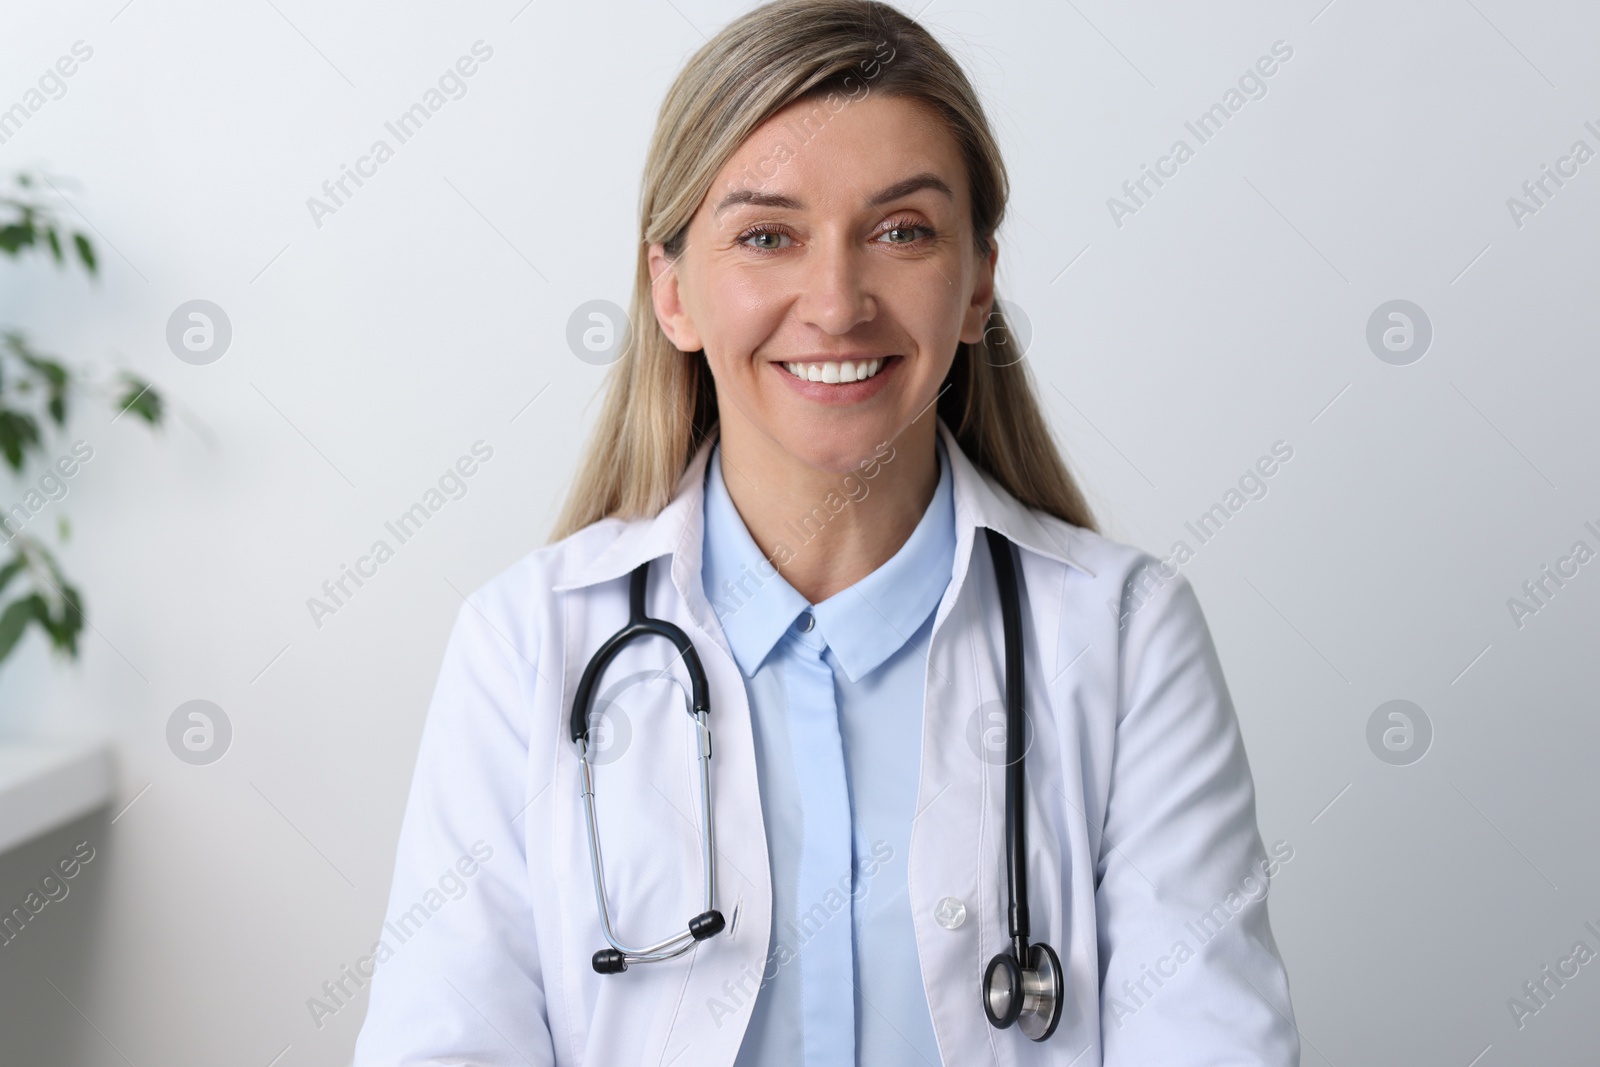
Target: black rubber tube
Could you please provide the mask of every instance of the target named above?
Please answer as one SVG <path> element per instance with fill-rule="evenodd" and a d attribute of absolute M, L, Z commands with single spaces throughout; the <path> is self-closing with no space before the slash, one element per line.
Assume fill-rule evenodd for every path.
<path fill-rule="evenodd" d="M 645 586 L 650 561 L 646 561 L 632 572 L 630 582 L 630 617 L 628 623 L 601 646 L 586 666 L 575 693 L 569 725 L 571 739 L 575 744 L 587 738 L 588 718 L 596 685 L 611 660 L 631 641 L 650 636 L 666 637 L 675 646 L 689 676 L 691 687 L 691 718 L 701 711 L 710 712 L 707 684 L 702 664 L 690 640 L 682 630 L 670 622 L 647 617 L 645 613 Z"/>
<path fill-rule="evenodd" d="M 1010 542 L 996 530 L 984 528 L 996 576 L 1004 635 L 1005 667 L 1005 702 L 1007 718 L 1006 747 L 1006 794 L 1005 798 L 1007 871 L 1009 898 L 1008 921 L 1016 960 L 1028 961 L 1030 924 L 1027 891 L 1024 758 L 1026 729 L 1023 650 L 1017 578 Z"/>

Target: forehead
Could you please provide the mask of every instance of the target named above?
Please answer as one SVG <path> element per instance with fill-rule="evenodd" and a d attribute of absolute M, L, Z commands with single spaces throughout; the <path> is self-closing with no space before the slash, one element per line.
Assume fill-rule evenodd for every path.
<path fill-rule="evenodd" d="M 714 217 L 737 210 L 741 198 L 729 195 L 753 190 L 791 201 L 801 209 L 864 206 L 871 195 L 915 175 L 932 174 L 951 190 L 953 206 L 965 212 L 967 193 L 965 168 L 958 146 L 945 121 L 931 106 L 913 98 L 871 92 L 853 99 L 841 96 L 798 101 L 773 115 L 749 135 L 719 172 L 701 207 Z"/>

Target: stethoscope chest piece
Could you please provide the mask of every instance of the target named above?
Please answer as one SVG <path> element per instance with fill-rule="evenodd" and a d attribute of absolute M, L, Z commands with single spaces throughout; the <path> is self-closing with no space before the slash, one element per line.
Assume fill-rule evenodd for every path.
<path fill-rule="evenodd" d="M 1023 968 L 1011 952 L 996 954 L 986 969 L 983 986 L 985 1012 L 992 1025 L 1003 1030 L 1014 1024 L 1030 1040 L 1043 1041 L 1052 1035 L 1059 1021 L 1064 1003 L 1064 982 L 1059 958 L 1049 944 L 1035 943 L 1028 948 L 1029 967 Z"/>

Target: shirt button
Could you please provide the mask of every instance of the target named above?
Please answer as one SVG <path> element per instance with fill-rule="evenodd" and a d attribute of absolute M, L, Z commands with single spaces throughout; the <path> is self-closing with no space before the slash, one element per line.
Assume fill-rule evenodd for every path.
<path fill-rule="evenodd" d="M 935 911 L 935 918 L 940 925 L 949 930 L 955 930 L 963 924 L 967 914 L 965 904 L 957 898 L 947 896 L 940 900 Z"/>
<path fill-rule="evenodd" d="M 803 612 L 797 621 L 796 625 L 798 630 L 803 633 L 811 631 L 814 627 L 815 623 L 814 616 L 809 612 Z"/>

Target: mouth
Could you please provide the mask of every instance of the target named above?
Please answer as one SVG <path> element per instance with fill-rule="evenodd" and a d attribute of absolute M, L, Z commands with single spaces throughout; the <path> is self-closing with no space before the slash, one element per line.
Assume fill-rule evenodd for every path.
<path fill-rule="evenodd" d="M 887 361 L 895 357 L 875 357 L 861 360 L 784 362 L 780 365 L 798 380 L 837 384 L 868 380 L 877 375 Z"/>
<path fill-rule="evenodd" d="M 857 404 L 868 400 L 881 391 L 903 363 L 903 356 L 885 355 L 851 360 L 807 360 L 774 362 L 770 364 L 789 386 L 807 400 L 826 405 L 837 406 Z"/>

